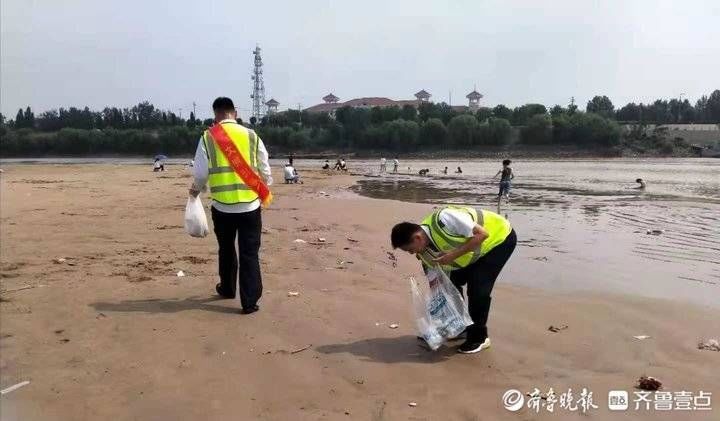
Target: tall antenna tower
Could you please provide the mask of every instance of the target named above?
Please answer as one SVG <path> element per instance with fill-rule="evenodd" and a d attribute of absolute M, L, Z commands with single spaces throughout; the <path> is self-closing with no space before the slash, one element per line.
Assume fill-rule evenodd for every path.
<path fill-rule="evenodd" d="M 258 44 L 253 52 L 254 58 L 254 66 L 253 73 L 251 77 L 253 81 L 253 92 L 251 96 L 253 101 L 252 114 L 258 121 L 265 115 L 265 92 L 264 88 L 261 52 L 259 45 Z"/>

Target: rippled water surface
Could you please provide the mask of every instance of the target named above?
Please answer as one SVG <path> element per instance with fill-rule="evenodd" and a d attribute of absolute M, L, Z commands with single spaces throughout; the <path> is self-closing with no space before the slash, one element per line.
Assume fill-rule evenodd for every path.
<path fill-rule="evenodd" d="M 720 159 L 675 159 L 623 160 L 549 160 L 515 161 L 512 166 L 515 173 L 510 202 L 501 201 L 499 211 L 510 219 L 518 231 L 523 254 L 533 262 L 512 269 L 528 284 L 541 283 L 545 286 L 564 290 L 576 287 L 630 292 L 665 298 L 683 298 L 720 307 Z M 462 203 L 497 210 L 497 181 L 490 179 L 500 168 L 499 162 L 482 160 L 465 162 L 411 161 L 402 163 L 403 174 L 380 174 L 375 161 L 350 162 L 351 170 L 366 175 L 354 189 L 359 193 L 370 197 L 429 203 Z M 441 175 L 438 171 L 446 165 L 451 168 L 462 166 L 463 174 Z M 633 189 L 635 178 L 643 178 L 649 184 L 645 191 Z M 415 175 L 420 168 L 429 168 L 432 174 L 426 178 Z"/>

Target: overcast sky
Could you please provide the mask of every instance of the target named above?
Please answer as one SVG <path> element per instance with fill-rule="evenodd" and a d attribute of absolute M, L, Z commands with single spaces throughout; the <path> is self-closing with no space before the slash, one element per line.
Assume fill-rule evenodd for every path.
<path fill-rule="evenodd" d="M 250 108 L 252 50 L 258 42 L 264 51 L 266 96 L 278 99 L 282 108 L 314 105 L 331 90 L 344 101 L 361 95 L 408 99 L 421 88 L 430 92 L 434 101 L 447 101 L 451 91 L 453 104 L 466 104 L 465 96 L 476 85 L 485 105 L 505 104 L 514 106 L 530 102 L 567 104 L 572 95 L 582 107 L 594 94 L 607 94 L 615 104 L 684 96 L 694 102 L 700 96 L 720 87 L 720 0 L 646 1 L 623 0 L 431 1 L 410 0 L 318 1 L 174 1 L 4 0 L 0 3 L 2 37 L 0 91 L 2 113 L 13 118 L 19 107 L 31 106 L 37 113 L 52 108 L 87 105 L 97 110 L 107 105 L 127 107 L 146 99 L 165 109 L 182 109 L 185 117 L 196 101 L 200 117 L 210 116 L 210 102 L 218 95 L 231 96 L 245 118 Z"/>

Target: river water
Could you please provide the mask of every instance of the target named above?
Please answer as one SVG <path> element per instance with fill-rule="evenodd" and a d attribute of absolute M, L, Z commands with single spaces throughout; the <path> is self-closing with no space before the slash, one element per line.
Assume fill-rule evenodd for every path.
<path fill-rule="evenodd" d="M 514 282 L 562 291 L 585 289 L 627 293 L 669 299 L 681 299 L 720 308 L 720 159 L 610 159 L 606 160 L 517 160 L 511 165 L 515 174 L 509 203 L 497 201 L 498 182 L 492 178 L 502 166 L 496 160 L 448 161 L 401 161 L 400 174 L 380 174 L 378 161 L 348 162 L 350 170 L 364 175 L 355 188 L 355 192 L 368 197 L 435 204 L 467 204 L 497 211 L 509 218 L 518 232 L 522 264 L 510 265 L 508 271 Z M 634 189 L 636 177 L 647 181 L 646 191 Z M 420 168 L 431 169 L 430 177 L 416 175 Z M 448 165 L 451 174 L 445 176 L 439 172 Z M 462 166 L 463 174 L 451 173 L 458 166 Z M 299 162 L 301 168 L 312 163 Z"/>

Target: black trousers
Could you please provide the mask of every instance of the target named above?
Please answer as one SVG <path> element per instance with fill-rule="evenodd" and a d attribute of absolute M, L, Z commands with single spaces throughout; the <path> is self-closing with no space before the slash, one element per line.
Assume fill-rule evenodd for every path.
<path fill-rule="evenodd" d="M 214 225 L 214 230 L 218 243 L 220 288 L 227 296 L 235 296 L 239 270 L 239 292 L 242 308 L 252 308 L 262 296 L 262 283 L 259 259 L 259 252 L 261 241 L 262 222 L 260 209 L 245 213 L 225 213 L 219 211 L 212 207 L 212 218 Z M 234 245 L 237 237 L 237 251 Z"/>
<path fill-rule="evenodd" d="M 488 336 L 487 325 L 491 301 L 491 293 L 495 282 L 504 266 L 514 251 L 517 241 L 514 229 L 504 241 L 474 263 L 464 268 L 456 270 L 450 272 L 450 279 L 463 295 L 463 286 L 467 284 L 467 298 L 469 314 L 475 324 L 468 327 L 468 340 L 482 342 Z"/>

